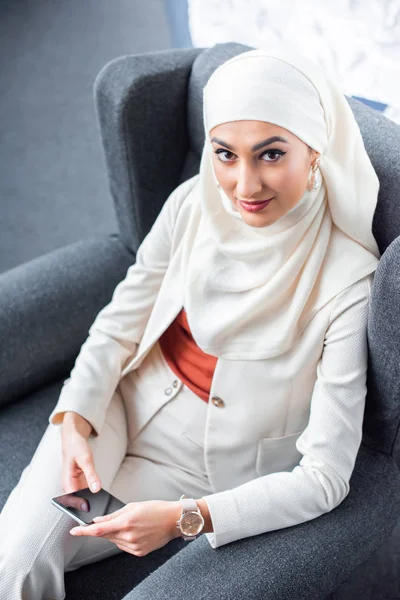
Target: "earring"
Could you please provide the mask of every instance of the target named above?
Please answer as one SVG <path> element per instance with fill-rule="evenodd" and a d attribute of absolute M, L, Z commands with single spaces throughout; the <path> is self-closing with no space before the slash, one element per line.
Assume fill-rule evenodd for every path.
<path fill-rule="evenodd" d="M 318 168 L 320 163 L 320 160 L 321 159 L 317 158 L 312 165 L 310 170 L 308 179 L 307 188 L 310 191 L 314 191 L 318 188 L 317 173 Z"/>

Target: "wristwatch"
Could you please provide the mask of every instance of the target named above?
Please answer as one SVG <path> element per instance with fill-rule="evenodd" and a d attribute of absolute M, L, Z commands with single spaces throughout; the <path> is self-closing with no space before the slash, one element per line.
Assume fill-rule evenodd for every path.
<path fill-rule="evenodd" d="M 193 498 L 188 498 L 184 493 L 180 498 L 182 505 L 182 513 L 180 518 L 176 523 L 176 527 L 181 531 L 183 539 L 186 541 L 195 540 L 200 534 L 204 527 L 205 523 L 204 519 L 196 502 Z"/>

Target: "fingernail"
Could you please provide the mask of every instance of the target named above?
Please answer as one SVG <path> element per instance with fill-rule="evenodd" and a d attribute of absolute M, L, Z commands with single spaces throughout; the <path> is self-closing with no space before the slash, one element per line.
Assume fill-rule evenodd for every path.
<path fill-rule="evenodd" d="M 97 482 L 93 482 L 95 483 L 92 483 L 90 487 L 93 492 L 97 491 L 99 488 L 99 484 Z"/>
<path fill-rule="evenodd" d="M 75 529 L 71 529 L 69 533 L 72 535 L 77 535 L 77 531 Z"/>

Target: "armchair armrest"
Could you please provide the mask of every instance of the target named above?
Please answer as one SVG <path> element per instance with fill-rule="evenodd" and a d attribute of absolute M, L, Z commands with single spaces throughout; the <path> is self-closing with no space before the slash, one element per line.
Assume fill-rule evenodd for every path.
<path fill-rule="evenodd" d="M 108 236 L 101 236 L 78 242 L 49 253 L 8 271 L 0 275 L 0 405 L 5 404 L 48 383 L 69 373 L 83 343 L 87 337 L 89 328 L 99 311 L 110 301 L 116 285 L 125 277 L 128 267 L 135 262 L 135 256 L 127 250 L 116 233 Z"/>
<path fill-rule="evenodd" d="M 183 600 L 191 597 L 197 600 L 244 598 L 251 600 L 324 600 L 379 548 L 395 527 L 400 514 L 399 493 L 400 474 L 392 457 L 361 445 L 352 476 L 350 492 L 341 504 L 332 511 L 305 523 L 232 542 L 213 550 L 203 535 L 178 552 L 125 596 L 124 600 L 165 600 L 165 589 L 172 589 L 175 600 Z"/>
<path fill-rule="evenodd" d="M 400 396 L 399 392 L 400 380 L 400 330 L 399 326 L 400 308 L 400 270 L 399 266 L 400 252 L 400 236 L 397 236 L 386 249 L 382 255 L 376 270 L 372 290 L 368 323 L 369 362 L 368 366 L 367 395 L 363 425 L 363 441 L 370 447 L 393 455 L 400 469 Z"/>

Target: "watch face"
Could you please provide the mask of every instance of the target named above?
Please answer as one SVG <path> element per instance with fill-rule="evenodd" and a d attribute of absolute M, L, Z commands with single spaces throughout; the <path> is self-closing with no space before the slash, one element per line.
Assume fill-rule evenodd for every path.
<path fill-rule="evenodd" d="M 203 516 L 196 512 L 187 512 L 183 517 L 181 521 L 181 529 L 184 535 L 196 535 L 202 530 L 204 523 Z"/>

